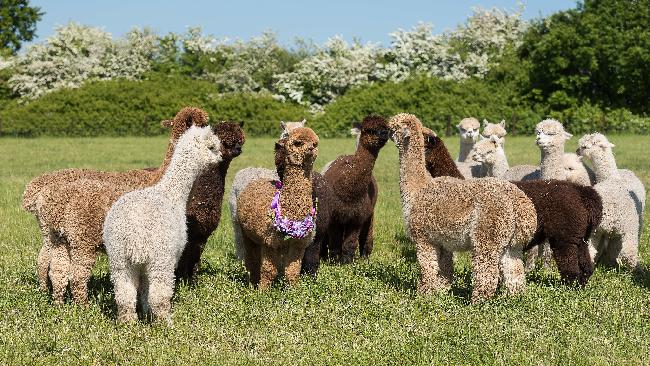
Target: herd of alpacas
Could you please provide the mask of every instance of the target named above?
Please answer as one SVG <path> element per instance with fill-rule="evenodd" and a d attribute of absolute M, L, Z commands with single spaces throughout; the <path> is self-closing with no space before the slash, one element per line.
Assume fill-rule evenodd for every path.
<path fill-rule="evenodd" d="M 381 148 L 391 139 L 399 151 L 400 192 L 406 232 L 415 246 L 420 272 L 418 291 L 423 294 L 449 289 L 452 283 L 454 252 L 470 251 L 474 303 L 493 297 L 501 280 L 506 294 L 518 294 L 525 289 L 525 273 L 537 265 L 550 266 L 552 259 L 566 285 L 585 286 L 597 264 L 635 269 L 639 263 L 639 247 L 646 188 L 632 171 L 617 168 L 611 144 L 603 134 L 595 133 L 580 137 L 576 153 L 565 153 L 564 144 L 571 136 L 557 120 L 547 119 L 536 125 L 536 143 L 541 153 L 540 166 L 509 166 L 505 152 L 505 122 L 480 124 L 474 117 L 459 121 L 460 153 L 454 160 L 440 138 L 412 114 L 401 113 L 388 119 L 371 114 L 351 130 L 357 138 L 356 151 L 327 163 L 321 173 L 313 170 L 320 138 L 302 122 L 281 122 L 281 135 L 275 146 L 275 169 L 245 168 L 236 173 L 228 199 L 234 232 L 235 252 L 248 271 L 250 282 L 261 290 L 269 287 L 280 273 L 293 285 L 304 274 L 316 276 L 321 259 L 349 264 L 357 256 L 368 257 L 373 251 L 374 209 L 380 192 L 372 171 Z M 139 315 L 171 323 L 171 304 L 176 278 L 195 279 L 206 242 L 219 223 L 227 171 L 232 160 L 241 154 L 245 139 L 242 124 L 226 121 L 209 126 L 207 112 L 188 106 L 162 125 L 171 129 L 167 150 L 160 167 L 120 172 L 69 169 L 46 173 L 27 183 L 22 206 L 36 217 L 44 240 L 36 262 L 40 289 L 51 290 L 54 304 L 63 304 L 68 285 L 74 302 L 82 305 L 88 302 L 88 282 L 99 251 L 106 251 L 115 295 L 118 322 L 136 321 Z M 583 164 L 584 157 L 591 162 L 591 168 Z"/>

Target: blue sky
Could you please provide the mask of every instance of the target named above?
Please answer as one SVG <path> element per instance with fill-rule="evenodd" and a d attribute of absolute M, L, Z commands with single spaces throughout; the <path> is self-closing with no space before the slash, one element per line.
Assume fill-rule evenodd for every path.
<path fill-rule="evenodd" d="M 517 0 L 457 0 L 453 1 L 379 0 L 327 0 L 323 1 L 297 0 L 239 0 L 219 1 L 197 0 L 188 1 L 150 0 L 113 0 L 109 1 L 77 0 L 31 0 L 31 4 L 42 8 L 46 13 L 37 25 L 37 42 L 43 41 L 53 33 L 54 27 L 72 21 L 87 25 L 98 26 L 116 36 L 121 36 L 134 26 L 149 26 L 161 35 L 171 31 L 181 33 L 189 26 L 201 26 L 204 33 L 220 37 L 247 39 L 268 30 L 276 31 L 281 43 L 289 46 L 297 36 L 321 44 L 331 36 L 339 35 L 348 40 L 356 37 L 365 42 L 378 42 L 387 46 L 390 41 L 389 33 L 399 28 L 409 29 L 420 21 L 432 23 L 436 34 L 464 22 L 475 6 L 486 8 L 498 7 L 512 10 L 517 8 Z M 550 14 L 556 11 L 575 7 L 575 1 L 567 0 L 530 1 L 526 2 L 524 18 L 531 19 Z"/>

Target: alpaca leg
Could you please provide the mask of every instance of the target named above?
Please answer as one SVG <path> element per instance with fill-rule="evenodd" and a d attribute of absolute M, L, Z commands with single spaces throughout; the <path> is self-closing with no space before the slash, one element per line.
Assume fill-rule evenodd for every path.
<path fill-rule="evenodd" d="M 91 276 L 91 272 L 96 260 L 95 243 L 80 243 L 76 242 L 75 244 L 80 244 L 79 247 L 73 247 L 70 252 L 71 262 L 71 290 L 74 302 L 78 304 L 87 304 L 88 298 L 88 282 Z"/>
<path fill-rule="evenodd" d="M 473 284 L 472 297 L 471 302 L 476 303 L 491 298 L 496 291 L 499 279 L 499 265 L 501 254 L 494 243 L 480 243 L 480 246 L 475 246 L 472 255 L 472 274 Z"/>
<path fill-rule="evenodd" d="M 263 245 L 261 253 L 261 263 L 260 272 L 259 289 L 265 289 L 269 288 L 277 276 L 278 272 L 278 267 L 279 253 L 273 248 L 272 248 Z"/>
<path fill-rule="evenodd" d="M 245 257 L 245 247 L 242 230 L 239 221 L 234 217 L 232 217 L 232 224 L 234 233 L 235 245 L 235 254 L 238 259 L 243 261 Z"/>
<path fill-rule="evenodd" d="M 525 273 L 522 258 L 523 255 L 521 247 L 513 248 L 515 247 L 509 247 L 504 250 L 501 257 L 500 267 L 504 285 L 507 293 L 510 295 L 521 293 L 525 288 Z"/>
<path fill-rule="evenodd" d="M 313 240 L 305 250 L 303 258 L 301 263 L 301 273 L 305 273 L 310 275 L 315 276 L 318 270 L 320 258 L 320 250 L 325 234 L 326 233 L 318 233 L 318 231 Z"/>
<path fill-rule="evenodd" d="M 606 235 L 605 238 L 602 253 L 600 256 L 599 262 L 606 266 L 611 267 L 616 267 L 618 264 L 617 259 L 620 253 L 621 253 L 622 241 L 621 237 L 617 235 Z"/>
<path fill-rule="evenodd" d="M 324 233 L 321 239 L 320 240 L 320 258 L 326 260 L 330 257 L 328 251 L 330 246 L 329 242 L 330 238 L 328 233 Z"/>
<path fill-rule="evenodd" d="M 68 284 L 70 276 L 70 258 L 67 246 L 63 243 L 55 243 L 51 249 L 51 258 L 49 270 L 49 275 L 52 286 L 52 292 L 53 302 L 56 304 L 63 304 L 65 294 Z"/>
<path fill-rule="evenodd" d="M 550 247 L 549 241 L 545 241 L 545 242 L 539 245 L 539 256 L 541 259 L 542 268 L 546 270 L 551 270 L 552 268 L 552 251 Z"/>
<path fill-rule="evenodd" d="M 188 236 L 186 245 L 182 253 L 175 271 L 176 278 L 183 279 L 193 280 L 196 278 L 200 265 L 200 259 L 208 238 L 199 233 L 194 233 L 190 226 L 188 224 Z"/>
<path fill-rule="evenodd" d="M 572 285 L 579 283 L 580 278 L 582 278 L 582 271 L 580 267 L 578 246 L 574 243 L 558 240 L 551 237 L 551 246 L 553 249 L 553 255 L 562 279 L 565 284 Z"/>
<path fill-rule="evenodd" d="M 134 268 L 126 267 L 128 268 L 111 268 L 111 278 L 114 285 L 114 293 L 117 306 L 117 322 L 121 323 L 135 321 L 137 320 L 136 303 L 139 284 L 139 272 Z"/>
<path fill-rule="evenodd" d="M 638 247 L 639 243 L 637 240 L 639 236 L 636 230 L 628 233 L 623 234 L 621 238 L 621 249 L 619 254 L 617 258 L 617 262 L 624 267 L 628 269 L 633 270 L 637 268 L 639 262 Z"/>
<path fill-rule="evenodd" d="M 430 243 L 426 240 L 426 236 L 413 232 L 412 239 L 415 243 L 417 260 L 421 270 L 420 279 L 418 285 L 418 292 L 425 294 L 441 290 L 448 290 L 451 285 L 451 279 L 453 271 L 453 258 L 452 254 L 444 249 Z"/>
<path fill-rule="evenodd" d="M 290 248 L 286 254 L 285 265 L 284 273 L 285 271 L 285 276 L 290 285 L 294 285 L 298 282 L 300 275 L 301 263 L 304 253 L 304 249 L 300 248 Z"/>
<path fill-rule="evenodd" d="M 356 226 L 347 226 L 345 229 L 344 237 L 342 245 L 342 250 L 340 260 L 341 263 L 350 263 L 353 261 L 357 248 L 359 245 L 360 231 L 361 227 L 354 225 Z"/>
<path fill-rule="evenodd" d="M 242 237 L 244 248 L 244 262 L 247 269 L 249 273 L 249 278 L 250 282 L 254 285 L 259 285 L 260 280 L 261 258 L 261 246 L 251 240 L 245 236 Z"/>
<path fill-rule="evenodd" d="M 48 292 L 48 271 L 50 266 L 51 254 L 51 249 L 52 245 L 50 235 L 50 231 L 44 225 L 39 222 L 39 224 L 43 240 L 43 245 L 38 255 L 37 262 L 37 273 L 39 281 L 39 289 L 44 292 Z"/>
<path fill-rule="evenodd" d="M 139 286 L 137 290 L 137 298 L 138 304 L 140 308 L 141 313 L 146 317 L 150 316 L 151 309 L 149 303 L 149 280 L 146 274 L 143 273 L 140 277 L 139 282 Z"/>
<path fill-rule="evenodd" d="M 540 251 L 542 247 L 542 243 L 540 243 L 540 244 L 533 247 L 526 252 L 525 267 L 525 269 L 526 273 L 530 273 L 532 271 L 536 268 L 536 262 L 540 255 Z"/>
<path fill-rule="evenodd" d="M 332 225 L 328 234 L 329 240 L 328 247 L 329 245 L 329 258 L 336 261 L 339 261 L 342 254 L 342 246 L 344 238 L 344 228 L 339 225 Z"/>
<path fill-rule="evenodd" d="M 372 216 L 362 225 L 361 230 L 359 237 L 359 246 L 360 256 L 364 257 L 368 257 L 372 252 L 374 245 L 374 215 L 370 215 Z"/>
<path fill-rule="evenodd" d="M 173 268 L 158 268 L 147 273 L 148 285 L 148 303 L 151 309 L 155 321 L 163 321 L 169 324 L 172 324 L 171 311 L 171 300 L 173 296 L 174 286 L 174 273 Z"/>
<path fill-rule="evenodd" d="M 584 240 L 580 240 L 578 244 L 578 261 L 581 272 L 581 276 L 579 282 L 581 286 L 585 286 L 589 279 L 593 273 L 594 269 L 594 264 L 591 258 L 590 253 L 588 242 Z"/>

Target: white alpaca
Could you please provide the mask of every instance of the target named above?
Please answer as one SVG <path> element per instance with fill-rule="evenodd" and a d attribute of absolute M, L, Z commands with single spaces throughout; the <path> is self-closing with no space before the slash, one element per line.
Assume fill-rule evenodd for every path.
<path fill-rule="evenodd" d="M 573 136 L 565 131 L 561 123 L 552 119 L 547 119 L 538 123 L 536 127 L 536 142 L 541 152 L 541 160 L 540 165 L 541 179 L 549 179 L 566 180 L 583 185 L 590 185 L 590 180 L 587 168 L 582 164 L 574 164 L 575 154 L 564 152 L 565 141 Z M 572 165 L 574 172 L 570 175 L 564 166 L 565 161 Z"/>
<path fill-rule="evenodd" d="M 216 164 L 221 161 L 220 142 L 209 127 L 200 127 L 192 126 L 178 141 L 168 169 L 158 183 L 150 187 L 125 194 L 116 201 L 108 212 L 103 229 L 103 238 L 110 263 L 110 269 L 118 311 L 117 322 L 133 321 L 137 319 L 136 304 L 139 295 L 145 312 L 150 306 L 155 319 L 171 322 L 171 302 L 174 286 L 174 271 L 187 240 L 186 207 L 189 195 L 195 179 L 211 164 Z"/>
<path fill-rule="evenodd" d="M 594 187 L 601 197 L 603 206 L 603 212 L 601 224 L 592 237 L 590 245 L 590 251 L 594 262 L 601 261 L 608 265 L 622 265 L 634 269 L 639 262 L 638 251 L 642 222 L 645 197 L 645 189 L 641 196 L 632 190 L 630 180 L 630 176 L 624 179 L 617 168 L 616 162 L 612 150 L 613 146 L 604 135 L 598 133 L 582 136 L 579 142 L 578 152 L 592 161 L 596 176 L 596 183 Z M 633 178 L 641 184 L 637 177 Z"/>

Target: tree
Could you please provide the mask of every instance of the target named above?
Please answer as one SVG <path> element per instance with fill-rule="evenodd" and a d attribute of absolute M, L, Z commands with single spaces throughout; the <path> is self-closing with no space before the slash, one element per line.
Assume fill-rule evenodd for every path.
<path fill-rule="evenodd" d="M 545 101 L 556 109 L 568 108 L 576 104 L 589 103 L 615 108 L 625 107 L 637 112 L 646 113 L 650 110 L 650 31 L 650 0 L 586 0 L 574 9 L 557 13 L 534 24 L 524 38 L 524 42 L 520 50 L 520 56 L 531 63 L 529 78 L 531 83 L 529 93 L 540 101 Z"/>
<path fill-rule="evenodd" d="M 30 41 L 34 38 L 36 29 L 36 24 L 44 14 L 39 7 L 33 7 L 29 6 L 29 0 L 2 0 L 0 3 L 0 54 L 3 53 L 15 54 L 21 47 L 23 41 Z"/>

